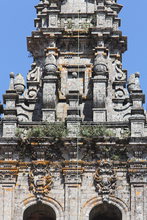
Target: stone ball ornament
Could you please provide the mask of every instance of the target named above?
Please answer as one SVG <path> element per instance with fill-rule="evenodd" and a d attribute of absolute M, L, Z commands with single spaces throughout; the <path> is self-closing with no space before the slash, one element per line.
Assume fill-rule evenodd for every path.
<path fill-rule="evenodd" d="M 25 81 L 22 75 L 20 74 L 21 73 L 17 74 L 14 80 L 14 88 L 19 95 L 22 95 L 24 93 L 25 87 Z"/>

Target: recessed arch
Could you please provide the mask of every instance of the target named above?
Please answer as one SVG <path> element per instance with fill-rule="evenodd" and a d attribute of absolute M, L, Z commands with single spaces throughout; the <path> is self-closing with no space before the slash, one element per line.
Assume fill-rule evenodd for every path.
<path fill-rule="evenodd" d="M 122 220 L 122 214 L 118 207 L 117 207 L 113 205 L 105 202 L 101 204 L 94 207 L 91 211 L 89 215 L 89 220 Z"/>
<path fill-rule="evenodd" d="M 33 205 L 32 205 L 28 207 L 25 211 L 23 215 L 23 220 L 56 220 L 56 215 L 54 209 L 49 206 L 42 203 L 38 203 Z"/>
<path fill-rule="evenodd" d="M 89 216 L 92 209 L 97 206 L 101 204 L 103 204 L 103 202 L 102 197 L 94 197 L 90 199 L 84 203 L 82 209 L 81 216 L 83 216 L 83 218 L 81 219 L 88 220 L 89 220 Z M 128 208 L 126 204 L 121 200 L 118 198 L 109 196 L 111 197 L 109 197 L 109 201 L 108 203 L 113 205 L 117 207 L 120 211 L 122 214 L 122 220 L 129 220 L 130 218 L 130 213 Z"/>
<path fill-rule="evenodd" d="M 31 196 L 27 198 L 20 203 L 15 210 L 13 220 L 17 219 L 22 220 L 23 220 L 23 216 L 25 212 L 27 209 L 28 208 L 36 204 L 37 204 L 37 202 L 36 197 L 32 196 Z M 44 196 L 46 197 L 43 197 L 41 201 L 42 203 L 43 204 L 48 206 L 52 208 L 54 211 L 56 215 L 56 220 L 64 220 L 64 215 L 63 208 L 59 201 L 56 200 L 50 197 Z"/>

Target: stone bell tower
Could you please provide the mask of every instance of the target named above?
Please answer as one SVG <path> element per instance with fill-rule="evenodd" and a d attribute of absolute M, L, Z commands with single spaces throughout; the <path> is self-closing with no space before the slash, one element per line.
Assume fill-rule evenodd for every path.
<path fill-rule="evenodd" d="M 111 220 L 145 220 L 147 215 L 146 189 L 147 185 L 147 134 L 146 113 L 143 108 L 145 97 L 141 89 L 139 80 L 140 74 L 135 72 L 127 79 L 127 71 L 122 68 L 122 55 L 127 49 L 127 37 L 123 35 L 119 28 L 120 22 L 118 15 L 123 7 L 115 0 L 41 0 L 35 8 L 37 12 L 35 23 L 36 30 L 27 39 L 27 47 L 33 58 L 33 62 L 25 80 L 21 74 L 10 73 L 10 87 L 3 96 L 4 106 L 0 104 L 0 113 L 4 114 L 0 121 L 0 192 L 1 196 L 0 209 L 2 213 L 0 220 L 38 220 L 94 220 L 98 219 Z"/>

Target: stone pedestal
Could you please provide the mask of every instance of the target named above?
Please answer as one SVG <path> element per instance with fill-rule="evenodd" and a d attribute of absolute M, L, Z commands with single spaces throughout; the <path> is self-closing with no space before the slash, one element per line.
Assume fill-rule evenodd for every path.
<path fill-rule="evenodd" d="M 66 98 L 67 98 L 67 102 L 69 105 L 69 109 L 67 111 L 67 115 L 66 122 L 67 126 L 68 134 L 70 137 L 75 137 L 79 136 L 80 132 L 81 116 L 80 108 L 79 105 L 81 102 L 81 94 L 80 96 L 79 91 L 69 91 L 69 93 Z"/>
<path fill-rule="evenodd" d="M 56 89 L 57 79 L 55 78 L 46 78 L 44 79 L 43 80 L 43 103 L 42 116 L 42 120 L 44 121 L 51 122 L 55 122 L 56 116 L 56 111 L 57 97 L 57 93 Z"/>
<path fill-rule="evenodd" d="M 99 73 L 99 75 L 94 77 L 93 82 L 93 121 L 96 122 L 103 122 L 107 120 L 106 115 L 107 114 L 106 107 L 106 88 L 107 84 L 106 73 Z"/>
<path fill-rule="evenodd" d="M 107 118 L 106 112 L 107 113 L 105 109 L 103 109 L 93 108 L 93 121 L 96 122 L 105 122 Z"/>
<path fill-rule="evenodd" d="M 131 91 L 131 93 L 130 97 L 133 104 L 133 106 L 131 110 L 131 115 L 132 115 L 129 120 L 130 121 L 131 131 L 131 136 L 134 137 L 143 137 L 144 135 L 145 118 L 144 110 L 142 106 L 144 102 L 145 97 L 144 96 L 144 95 L 140 89 L 140 86 L 138 89 L 137 85 L 139 84 L 135 85 Z"/>

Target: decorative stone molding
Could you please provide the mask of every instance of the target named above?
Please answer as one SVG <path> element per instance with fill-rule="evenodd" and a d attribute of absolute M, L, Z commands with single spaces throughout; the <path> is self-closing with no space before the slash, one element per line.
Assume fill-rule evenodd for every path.
<path fill-rule="evenodd" d="M 121 64 L 120 60 L 116 59 L 114 63 L 115 67 L 116 73 L 115 79 L 118 81 L 122 81 L 126 80 L 126 74 L 122 69 L 122 62 Z"/>
<path fill-rule="evenodd" d="M 129 163 L 128 176 L 129 182 L 132 184 L 147 184 L 147 180 L 146 182 L 147 176 L 147 162 L 143 161 L 134 161 L 133 163 L 133 161 Z"/>
<path fill-rule="evenodd" d="M 64 179 L 64 183 L 67 184 L 80 184 L 82 183 L 82 179 L 83 169 L 79 167 L 78 168 L 74 167 L 73 168 L 65 167 L 65 169 L 64 167 L 62 171 L 63 173 Z"/>
<path fill-rule="evenodd" d="M 113 168 L 112 162 L 108 159 L 109 160 L 102 160 L 99 165 L 99 168 L 98 168 L 94 177 L 94 181 L 96 188 L 96 189 L 101 196 L 102 194 L 103 200 L 107 200 L 109 196 L 109 194 L 112 194 L 114 192 L 116 183 L 116 178 L 114 173 Z"/>
<path fill-rule="evenodd" d="M 1 161 L 0 166 L 0 184 L 16 184 L 19 170 L 17 167 L 17 163 L 11 160 L 12 161 L 5 161 L 7 162 L 2 161 L 4 162 Z"/>
<path fill-rule="evenodd" d="M 33 192 L 38 199 L 39 199 L 47 194 L 48 194 L 52 187 L 53 181 L 52 182 L 52 177 L 49 171 L 49 166 L 44 163 L 40 162 L 37 163 L 32 165 L 28 178 L 29 188 L 29 190 Z"/>

